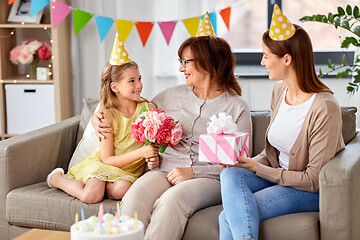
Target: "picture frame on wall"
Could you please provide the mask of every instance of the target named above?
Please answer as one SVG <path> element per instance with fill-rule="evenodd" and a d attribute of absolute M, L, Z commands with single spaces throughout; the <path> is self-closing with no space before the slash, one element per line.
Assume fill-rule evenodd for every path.
<path fill-rule="evenodd" d="M 39 11 L 35 16 L 31 17 L 30 16 L 30 12 L 31 0 L 16 0 L 12 5 L 8 18 L 8 22 L 16 22 L 35 23 L 40 23 L 41 17 L 42 19 L 43 10 Z"/>

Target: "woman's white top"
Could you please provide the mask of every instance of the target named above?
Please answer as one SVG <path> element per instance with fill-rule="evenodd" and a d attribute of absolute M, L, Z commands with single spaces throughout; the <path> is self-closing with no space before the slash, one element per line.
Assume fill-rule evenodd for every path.
<path fill-rule="evenodd" d="M 313 94 L 311 98 L 304 102 L 300 104 L 296 105 L 290 105 L 285 102 L 286 89 L 284 93 L 279 109 L 271 126 L 268 132 L 268 140 L 271 145 L 279 151 L 279 166 L 287 170 L 289 166 L 289 154 L 292 147 L 298 136 L 302 126 L 305 118 L 308 112 L 310 107 L 314 100 L 316 94 Z"/>

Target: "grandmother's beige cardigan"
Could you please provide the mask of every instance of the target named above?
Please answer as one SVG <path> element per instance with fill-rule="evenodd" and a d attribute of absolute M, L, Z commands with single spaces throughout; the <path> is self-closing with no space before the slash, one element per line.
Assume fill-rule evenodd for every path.
<path fill-rule="evenodd" d="M 317 93 L 313 102 L 305 118 L 299 134 L 289 154 L 289 169 L 287 170 L 280 167 L 278 159 L 279 152 L 269 144 L 267 137 L 269 129 L 278 111 L 286 86 L 282 81 L 275 84 L 272 95 L 271 108 L 271 116 L 269 125 L 266 132 L 265 148 L 261 153 L 254 157 L 260 164 L 258 164 L 256 175 L 281 185 L 287 186 L 306 191 L 315 192 L 319 192 L 319 174 L 321 169 L 328 161 L 334 157 L 336 153 L 344 148 L 344 143 L 342 135 L 342 122 L 341 111 L 336 100 L 331 93 L 325 92 Z"/>

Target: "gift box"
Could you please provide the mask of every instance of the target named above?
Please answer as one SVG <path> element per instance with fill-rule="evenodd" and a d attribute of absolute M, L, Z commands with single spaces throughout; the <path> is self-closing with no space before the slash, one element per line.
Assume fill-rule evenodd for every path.
<path fill-rule="evenodd" d="M 244 157 L 249 157 L 249 134 L 241 132 L 234 132 L 236 133 L 224 134 L 212 134 L 214 133 L 200 135 L 199 142 L 199 161 L 223 164 L 228 164 L 232 165 L 236 163 L 239 156 Z"/>

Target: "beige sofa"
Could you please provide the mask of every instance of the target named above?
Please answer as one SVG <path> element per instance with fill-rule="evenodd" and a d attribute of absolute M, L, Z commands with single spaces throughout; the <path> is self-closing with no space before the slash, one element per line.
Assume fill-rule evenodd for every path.
<path fill-rule="evenodd" d="M 8 139 L 0 142 L 0 239 L 11 239 L 32 228 L 50 229 L 68 231 L 74 220 L 75 214 L 80 212 L 82 206 L 85 210 L 86 217 L 97 213 L 99 204 L 86 204 L 57 189 L 49 189 L 45 182 L 47 174 L 56 167 L 62 167 L 66 169 L 73 152 L 94 107 L 95 101 L 86 101 L 82 114 L 47 127 Z M 347 144 L 345 149 L 336 155 L 322 170 L 320 174 L 320 213 L 301 213 L 282 216 L 261 222 L 260 239 L 304 239 L 308 240 L 317 239 L 360 239 L 360 209 L 358 205 L 360 201 L 360 134 L 356 134 L 355 123 L 355 108 L 342 108 L 344 124 L 343 134 Z M 192 240 L 202 239 L 207 240 L 218 239 L 218 215 L 222 209 L 221 204 L 198 211 L 190 218 L 185 231 L 183 239 Z M 261 111 L 252 113 L 254 131 L 253 144 L 255 154 L 260 152 L 264 145 L 264 133 L 269 121 L 269 111 Z M 106 212 L 114 212 L 116 208 L 116 201 L 104 199 L 103 203 Z"/>

